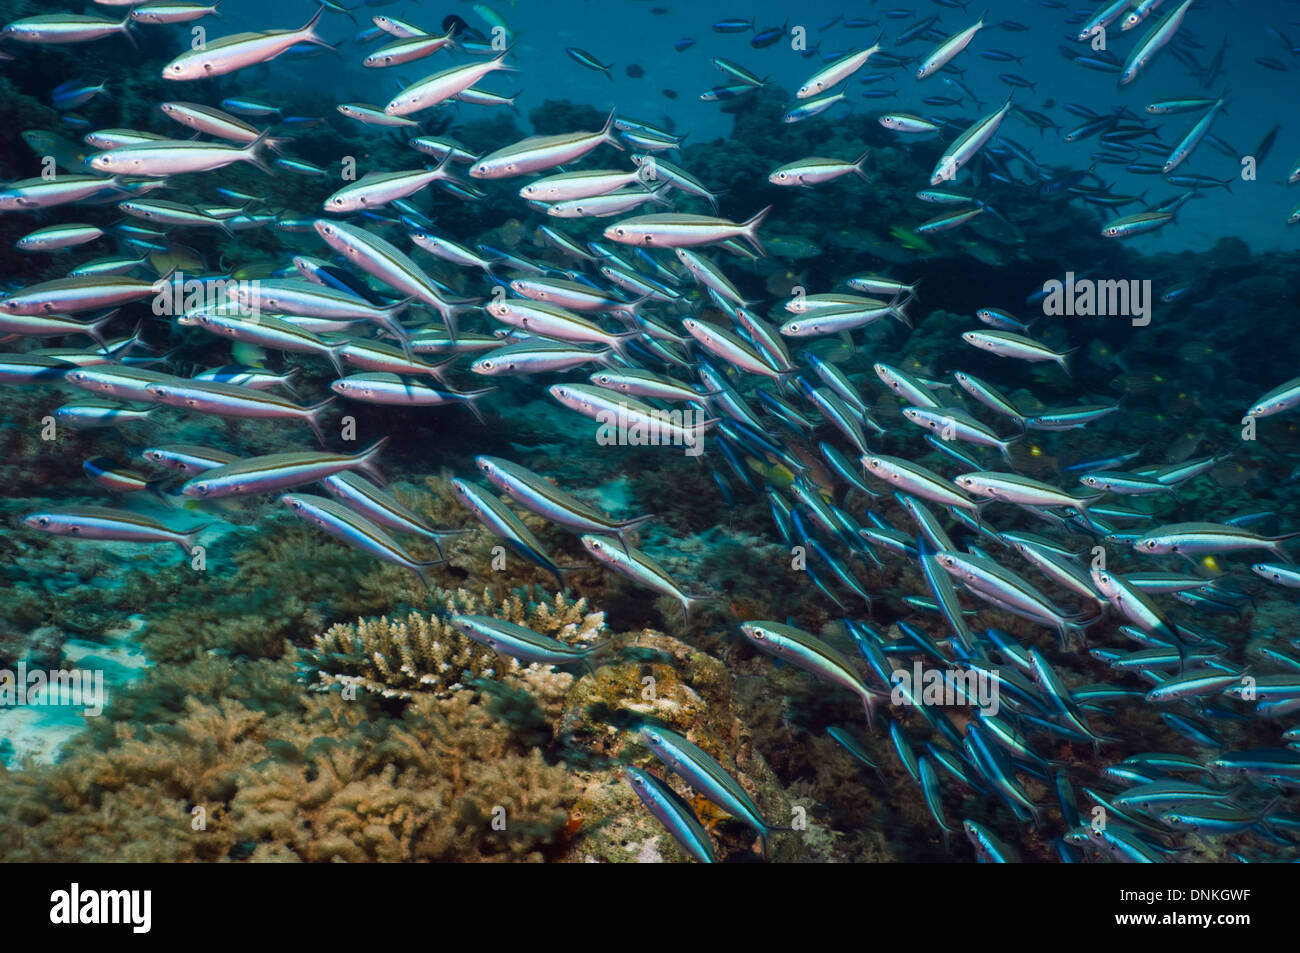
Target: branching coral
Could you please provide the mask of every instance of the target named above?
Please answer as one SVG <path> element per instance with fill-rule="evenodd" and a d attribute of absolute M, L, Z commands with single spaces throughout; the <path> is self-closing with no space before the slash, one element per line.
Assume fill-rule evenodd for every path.
<path fill-rule="evenodd" d="M 425 696 L 413 703 L 402 718 L 370 723 L 362 706 L 333 697 L 309 699 L 307 723 L 328 732 L 311 742 L 288 746 L 280 759 L 251 766 L 231 804 L 236 829 L 244 845 L 254 844 L 252 859 L 375 860 L 535 859 L 564 827 L 574 792 L 565 767 L 547 765 L 538 750 L 523 750 L 507 725 L 476 704 L 468 692 L 447 701 Z"/>
<path fill-rule="evenodd" d="M 315 639 L 312 656 L 318 666 L 321 687 L 358 687 L 383 697 L 408 699 L 423 691 L 445 697 L 472 681 L 510 677 L 563 695 L 572 677 L 556 680 L 538 666 L 526 666 L 511 658 L 501 658 L 461 634 L 442 617 L 426 615 L 413 611 L 403 620 L 383 618 L 333 626 Z M 575 601 L 558 594 L 552 603 L 525 603 L 517 592 L 497 603 L 489 590 L 479 597 L 463 590 L 437 590 L 436 598 L 448 615 L 461 613 L 493 615 L 571 644 L 588 644 L 598 641 L 604 626 L 604 613 L 586 613 L 586 599 Z"/>

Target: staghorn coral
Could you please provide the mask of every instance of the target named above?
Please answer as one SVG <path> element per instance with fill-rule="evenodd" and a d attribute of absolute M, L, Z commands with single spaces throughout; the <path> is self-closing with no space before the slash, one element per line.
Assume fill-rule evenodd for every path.
<path fill-rule="evenodd" d="M 473 680 L 510 678 L 547 690 L 544 694 L 564 693 L 573 678 L 555 678 L 538 666 L 527 666 L 512 658 L 500 658 L 458 632 L 446 620 L 412 611 L 404 620 L 383 618 L 336 625 L 315 638 L 312 657 L 319 669 L 319 687 L 352 686 L 386 698 L 409 699 L 424 691 L 444 698 Z M 487 614 L 526 626 L 538 632 L 576 645 L 597 642 L 604 625 L 604 613 L 586 613 L 586 599 L 575 601 L 557 593 L 552 603 L 525 603 L 517 592 L 498 603 L 487 589 L 480 598 L 462 589 L 451 592 L 439 589 L 434 598 L 449 614 Z"/>

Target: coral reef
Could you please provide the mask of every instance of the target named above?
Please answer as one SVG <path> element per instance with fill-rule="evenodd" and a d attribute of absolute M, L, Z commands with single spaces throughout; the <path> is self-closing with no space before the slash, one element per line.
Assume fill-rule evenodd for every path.
<path fill-rule="evenodd" d="M 626 728 L 648 717 L 689 732 L 717 756 L 734 761 L 740 778 L 780 817 L 788 801 L 735 715 L 730 676 L 721 662 L 652 630 L 614 636 L 593 677 L 499 658 L 446 624 L 452 612 L 488 613 L 569 642 L 588 644 L 605 638 L 603 614 L 565 596 L 532 603 L 521 589 L 499 596 L 460 589 L 435 592 L 436 616 L 413 610 L 404 618 L 369 618 L 331 626 L 300 648 L 289 642 L 256 658 L 231 656 L 245 638 L 235 626 L 221 651 L 194 649 L 188 658 L 161 662 L 115 693 L 109 711 L 67 744 L 57 764 L 31 764 L 0 773 L 0 837 L 6 860 L 259 861 L 636 860 L 653 841 L 655 856 L 675 858 L 677 848 L 619 780 L 618 761 L 649 756 L 628 745 Z M 715 819 L 723 856 L 752 856 L 753 836 L 730 820 Z M 150 621 L 167 632 L 195 613 L 192 605 L 170 604 Z"/>

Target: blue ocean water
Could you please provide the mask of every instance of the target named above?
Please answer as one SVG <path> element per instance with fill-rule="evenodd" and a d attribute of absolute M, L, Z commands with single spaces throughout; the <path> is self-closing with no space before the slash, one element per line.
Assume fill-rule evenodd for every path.
<path fill-rule="evenodd" d="M 1019 90 L 1017 101 L 1037 109 L 1050 100 L 1058 104 L 1045 110 L 1067 130 L 1072 124 L 1060 106 L 1074 102 L 1098 111 L 1125 105 L 1139 112 L 1149 102 L 1170 98 L 1227 94 L 1231 103 L 1213 131 L 1234 148 L 1236 157 L 1201 149 L 1186 169 L 1220 179 L 1240 180 L 1242 157 L 1252 155 L 1275 124 L 1282 127 L 1255 180 L 1193 204 L 1175 232 L 1148 236 L 1139 247 L 1143 250 L 1207 249 L 1225 233 L 1240 237 L 1258 251 L 1294 247 L 1285 222 L 1295 203 L 1283 184 L 1300 150 L 1300 131 L 1287 121 L 1300 5 L 1285 0 L 1233 3 L 1226 0 L 1197 0 L 1186 33 L 1197 45 L 1189 51 L 1205 67 L 1226 44 L 1221 70 L 1207 85 L 1169 54 L 1158 59 L 1139 81 L 1119 91 L 1114 75 L 1071 65 L 1059 52 L 1079 29 L 1066 21 L 1104 5 L 1039 3 L 1032 0 L 972 2 L 963 10 L 932 4 L 804 2 L 796 12 L 781 4 L 627 2 L 496 5 L 395 3 L 357 9 L 362 24 L 368 11 L 400 17 L 435 19 L 454 14 L 486 33 L 493 24 L 475 9 L 495 10 L 509 27 L 512 41 L 535 67 L 522 76 L 498 76 L 483 85 L 504 95 L 523 90 L 518 102 L 523 113 L 549 97 L 613 107 L 651 123 L 667 117 L 695 143 L 729 135 L 732 123 L 716 104 L 698 102 L 699 94 L 726 81 L 711 59 L 724 56 L 792 91 L 804 80 L 809 62 L 790 48 L 795 36 L 761 49 L 751 47 L 752 33 L 719 34 L 711 26 L 725 19 L 752 20 L 759 31 L 772 27 L 804 28 L 807 46 L 829 55 L 867 47 L 883 30 L 882 47 L 926 16 L 940 17 L 936 29 L 948 36 L 974 23 L 985 7 L 987 28 L 970 50 L 1004 50 L 1024 58 L 1022 63 L 1000 63 L 972 58 L 960 80 L 982 101 L 996 106 L 1011 89 L 998 76 L 1006 71 L 1034 82 L 1034 90 Z M 886 99 L 861 99 L 865 86 L 849 84 L 847 103 L 822 121 L 824 129 L 846 114 L 874 116 L 890 110 L 923 111 L 925 95 L 962 95 L 939 87 L 943 78 L 920 81 L 901 68 L 873 87 L 898 90 Z M 1029 148 L 1041 163 L 1087 169 L 1096 141 L 1073 144 L 1018 123 L 1006 133 Z M 353 97 L 374 90 L 374 76 L 352 61 L 303 67 L 304 75 Z M 1101 167 L 1102 178 L 1119 194 L 1161 193 L 1158 180 Z M 224 0 L 223 15 L 253 23 L 268 15 L 267 5 L 248 0 Z M 566 57 L 566 47 L 588 50 L 611 68 L 612 83 Z M 1162 137 L 1173 144 L 1195 117 L 1171 116 L 1161 121 Z M 1122 60 L 1146 26 L 1110 36 L 1112 50 Z M 301 5 L 277 12 L 279 26 L 300 26 Z M 820 29 L 838 16 L 872 23 L 850 29 L 840 23 Z M 962 109 L 934 110 L 934 115 L 969 116 L 970 102 Z M 929 48 L 924 40 L 914 40 L 904 50 L 913 56 Z M 417 65 L 394 71 L 412 80 L 423 75 Z M 1288 69 L 1280 72 L 1258 64 L 1260 59 L 1277 60 Z M 1023 32 L 997 28 L 1007 20 L 1028 27 Z M 697 42 L 680 53 L 673 45 L 686 37 Z M 635 64 L 646 73 L 633 79 L 625 71 Z M 345 24 L 336 17 L 334 33 Z"/>

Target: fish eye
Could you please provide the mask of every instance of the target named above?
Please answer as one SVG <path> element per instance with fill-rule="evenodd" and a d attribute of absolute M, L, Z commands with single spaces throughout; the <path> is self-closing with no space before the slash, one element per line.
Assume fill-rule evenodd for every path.
<path fill-rule="evenodd" d="M 41 516 L 37 521 L 39 525 L 43 527 L 49 525 L 50 521 L 49 517 Z"/>
<path fill-rule="evenodd" d="M 197 492 L 202 496 L 206 496 L 209 491 L 209 486 L 205 483 L 200 483 L 196 488 Z"/>
<path fill-rule="evenodd" d="M 616 228 L 615 231 L 617 235 L 621 236 L 625 236 L 625 228 Z"/>

